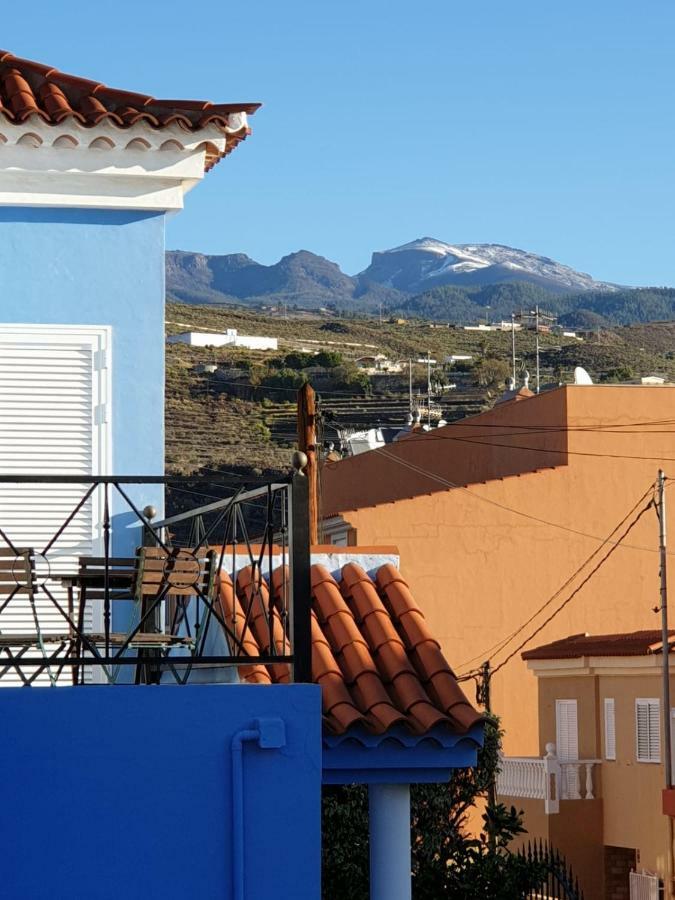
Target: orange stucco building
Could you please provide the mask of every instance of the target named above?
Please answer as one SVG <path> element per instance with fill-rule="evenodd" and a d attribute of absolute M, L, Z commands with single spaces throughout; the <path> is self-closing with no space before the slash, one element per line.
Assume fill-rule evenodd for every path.
<path fill-rule="evenodd" d="M 675 386 L 592 386 L 566 386 L 533 397 L 518 396 L 480 415 L 324 467 L 321 478 L 325 536 L 334 543 L 395 544 L 400 550 L 403 571 L 447 657 L 452 659 L 460 676 L 490 658 L 493 670 L 518 650 L 492 677 L 492 709 L 501 716 L 506 731 L 504 747 L 506 754 L 538 753 L 537 685 L 520 656 L 520 646 L 529 636 L 536 645 L 578 632 L 629 631 L 659 627 L 653 608 L 659 604 L 658 523 L 653 508 L 647 511 L 585 585 L 581 583 L 617 540 L 650 498 L 659 467 L 675 477 Z M 548 625 L 545 620 L 562 605 Z M 595 553 L 577 576 L 573 574 Z"/>

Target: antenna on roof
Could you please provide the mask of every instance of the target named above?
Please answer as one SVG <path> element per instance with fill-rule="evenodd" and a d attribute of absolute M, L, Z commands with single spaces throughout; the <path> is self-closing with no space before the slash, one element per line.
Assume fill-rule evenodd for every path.
<path fill-rule="evenodd" d="M 592 385 L 593 382 L 589 374 L 583 367 L 577 366 L 574 370 L 574 385 Z"/>

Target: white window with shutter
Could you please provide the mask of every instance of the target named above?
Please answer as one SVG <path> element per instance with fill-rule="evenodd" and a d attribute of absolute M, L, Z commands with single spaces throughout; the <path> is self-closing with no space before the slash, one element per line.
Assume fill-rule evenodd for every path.
<path fill-rule="evenodd" d="M 616 740 L 615 717 L 615 702 L 614 698 L 604 698 L 604 737 L 605 759 L 610 760 L 616 760 Z"/>
<path fill-rule="evenodd" d="M 636 757 L 638 762 L 657 763 L 661 762 L 660 737 L 660 700 L 653 698 L 637 698 L 636 703 Z"/>
<path fill-rule="evenodd" d="M 110 382 L 110 329 L 105 326 L 12 325 L 0 324 L 0 472 L 7 474 L 90 476 L 109 474 L 111 449 Z M 34 549 L 36 557 L 36 575 L 46 583 L 56 600 L 65 607 L 66 595 L 59 576 L 77 571 L 78 557 L 100 553 L 100 499 L 98 490 L 77 512 L 44 558 L 41 554 L 83 497 L 88 486 L 80 484 L 4 483 L 0 485 L 0 528 L 14 546 Z M 19 634 L 36 630 L 27 598 L 18 595 L 2 612 L 0 628 L 4 634 Z M 67 625 L 43 590 L 35 595 L 41 630 L 45 634 L 63 632 Z M 84 626 L 98 625 L 98 612 L 87 608 Z M 18 675 L 4 675 L 0 684 L 20 683 Z M 62 680 L 67 683 L 70 673 L 64 671 Z M 7 545 L 3 537 L 0 546 Z"/>
<path fill-rule="evenodd" d="M 578 760 L 578 716 L 576 699 L 558 699 L 556 703 L 556 741 L 557 755 L 560 761 Z"/>
<path fill-rule="evenodd" d="M 561 763 L 578 759 L 578 724 L 577 701 L 573 699 L 556 700 L 556 740 L 557 756 Z M 561 794 L 563 798 L 578 797 L 577 777 L 574 767 L 563 767 Z"/>

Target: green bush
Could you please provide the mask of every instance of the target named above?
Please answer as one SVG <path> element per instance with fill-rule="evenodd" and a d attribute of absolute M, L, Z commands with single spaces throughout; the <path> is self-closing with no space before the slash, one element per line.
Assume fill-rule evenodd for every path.
<path fill-rule="evenodd" d="M 307 377 L 305 373 L 292 370 L 292 369 L 285 368 L 273 373 L 265 375 L 260 381 L 260 387 L 291 389 L 298 389 L 308 381 Z"/>
<path fill-rule="evenodd" d="M 312 364 L 326 368 L 334 368 L 343 364 L 343 358 L 342 354 L 336 351 L 329 351 L 323 350 L 314 356 Z"/>

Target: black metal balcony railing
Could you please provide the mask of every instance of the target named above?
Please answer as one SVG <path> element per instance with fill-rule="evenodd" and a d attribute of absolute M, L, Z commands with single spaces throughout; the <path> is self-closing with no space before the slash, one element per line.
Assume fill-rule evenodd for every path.
<path fill-rule="evenodd" d="M 230 680 L 232 666 L 289 663 L 294 681 L 311 680 L 309 535 L 307 481 L 301 473 L 243 489 L 223 480 L 217 484 L 232 491 L 231 495 L 156 521 L 151 505 L 139 509 L 138 492 L 176 490 L 183 496 L 204 493 L 204 483 L 194 478 L 150 476 L 0 475 L 0 684 L 83 683 L 102 680 L 111 683 L 144 683 Z M 219 588 L 220 574 L 227 572 L 233 583 L 245 567 L 251 567 L 246 612 L 237 619 L 237 603 L 226 609 Z M 289 569 L 281 593 L 272 591 L 272 572 L 281 565 Z M 53 509 L 63 509 L 66 501 L 69 513 L 55 521 Z M 17 515 L 24 497 L 29 512 Z M 264 647 L 257 655 L 251 648 Z"/>

